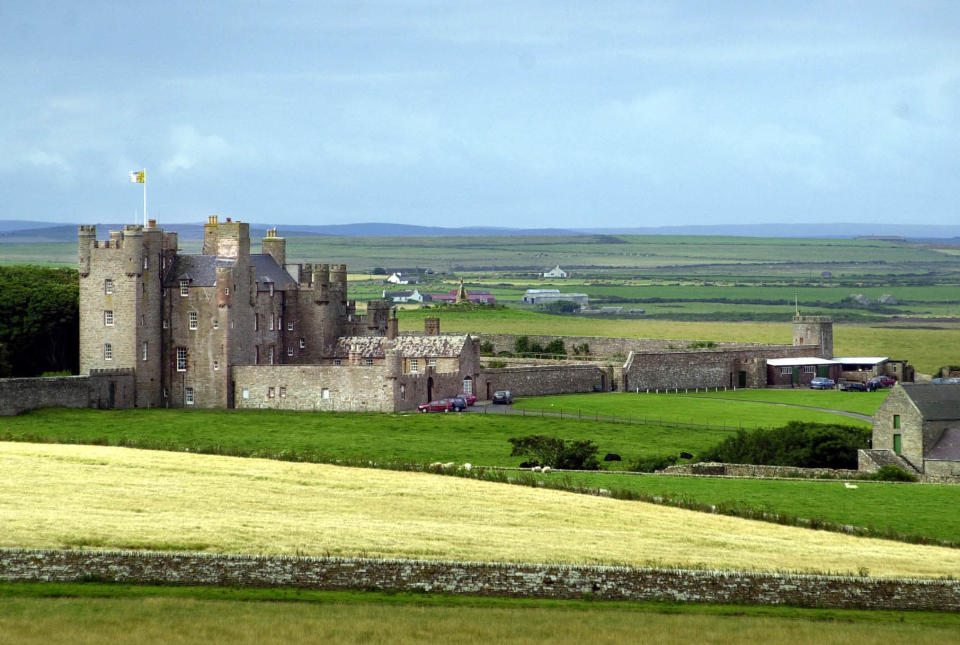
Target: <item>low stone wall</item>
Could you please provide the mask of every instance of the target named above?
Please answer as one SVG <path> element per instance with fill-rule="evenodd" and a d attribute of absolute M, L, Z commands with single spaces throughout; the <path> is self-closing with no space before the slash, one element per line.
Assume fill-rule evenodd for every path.
<path fill-rule="evenodd" d="M 571 354 L 574 346 L 586 344 L 589 348 L 590 355 L 599 358 L 619 357 L 624 358 L 632 351 L 649 351 L 656 352 L 672 349 L 683 349 L 698 341 L 692 340 L 670 339 L 596 337 L 533 335 L 526 335 L 530 342 L 545 346 L 558 338 L 562 339 L 567 352 Z M 519 335 L 511 334 L 481 334 L 477 336 L 481 344 L 487 342 L 492 344 L 495 352 L 514 352 L 515 342 Z M 717 348 L 734 348 L 765 347 L 759 344 L 718 341 L 714 343 Z"/>
<path fill-rule="evenodd" d="M 960 611 L 960 580 L 878 579 L 849 577 L 618 567 L 291 557 L 272 557 L 92 551 L 41 551 L 0 549 L 0 581 L 69 582 L 93 580 L 132 584 L 252 587 L 285 587 L 322 590 L 367 590 L 567 599 L 590 597 L 604 600 L 659 601 L 859 609 Z"/>
<path fill-rule="evenodd" d="M 579 364 L 563 363 L 550 365 L 530 365 L 518 367 L 494 368 L 485 368 L 480 371 L 478 395 L 485 399 L 498 390 L 509 390 L 516 396 L 535 396 L 557 394 L 582 393 L 610 389 L 610 370 L 594 364 Z"/>
<path fill-rule="evenodd" d="M 135 397 L 134 373 L 130 370 L 93 370 L 89 376 L 72 376 L 0 379 L 0 415 L 14 415 L 31 410 L 47 407 L 85 408 L 133 408 Z"/>
<path fill-rule="evenodd" d="M 700 462 L 702 463 L 683 464 L 666 467 L 662 472 L 666 474 L 744 477 L 765 478 L 819 478 L 852 479 L 856 478 L 861 474 L 859 470 L 848 469 L 804 468 L 783 466 L 719 463 L 715 462 Z"/>

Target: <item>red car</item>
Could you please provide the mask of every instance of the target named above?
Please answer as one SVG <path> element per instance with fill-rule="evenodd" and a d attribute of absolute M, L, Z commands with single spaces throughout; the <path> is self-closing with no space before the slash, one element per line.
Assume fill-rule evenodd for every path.
<path fill-rule="evenodd" d="M 464 392 L 457 396 L 463 397 L 466 401 L 467 405 L 472 406 L 476 403 L 477 399 L 476 395 L 469 393 Z"/>
<path fill-rule="evenodd" d="M 449 412 L 454 409 L 452 401 L 449 399 L 442 399 L 423 404 L 418 406 L 418 410 L 423 413 L 432 412 Z"/>

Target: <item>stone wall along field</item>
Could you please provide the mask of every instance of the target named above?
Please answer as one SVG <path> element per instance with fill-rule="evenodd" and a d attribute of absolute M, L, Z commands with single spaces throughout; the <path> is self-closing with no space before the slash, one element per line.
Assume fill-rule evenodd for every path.
<path fill-rule="evenodd" d="M 960 611 L 960 581 L 948 579 L 890 579 L 621 567 L 290 557 L 272 557 L 70 550 L 52 551 L 0 549 L 0 581 L 67 582 L 94 580 L 133 584 L 251 587 L 285 587 L 325 590 L 369 590 L 566 599 L 593 598 L 604 600 L 659 601 L 859 609 Z"/>

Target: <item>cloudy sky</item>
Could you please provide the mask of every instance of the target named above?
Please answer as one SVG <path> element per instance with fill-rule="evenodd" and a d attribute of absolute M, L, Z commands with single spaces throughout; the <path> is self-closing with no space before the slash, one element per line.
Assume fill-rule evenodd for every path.
<path fill-rule="evenodd" d="M 642 226 L 793 221 L 957 223 L 960 184 L 960 2 L 658 2 L 472 1 L 138 2 L 37 2 L 0 2 L 0 218 L 79 222 L 132 221 L 142 196 L 126 172 L 146 167 L 149 213 L 164 222 L 202 221 L 211 212 L 259 223 L 403 222 L 412 224 L 526 226 Z"/>

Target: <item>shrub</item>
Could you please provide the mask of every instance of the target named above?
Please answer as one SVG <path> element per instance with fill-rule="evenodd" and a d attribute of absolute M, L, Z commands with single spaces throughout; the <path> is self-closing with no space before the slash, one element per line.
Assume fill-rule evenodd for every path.
<path fill-rule="evenodd" d="M 893 464 L 888 464 L 880 467 L 872 476 L 871 479 L 883 481 L 917 482 L 918 478 L 913 474 L 908 472 L 901 467 Z"/>
<path fill-rule="evenodd" d="M 643 457 L 632 463 L 629 468 L 631 471 L 640 472 L 652 472 L 663 469 L 669 466 L 674 465 L 678 462 L 678 457 L 674 455 L 659 455 L 653 456 Z"/>
<path fill-rule="evenodd" d="M 498 360 L 491 360 L 487 362 L 487 368 L 502 368 L 507 366 L 506 361 Z"/>
<path fill-rule="evenodd" d="M 561 355 L 566 355 L 566 350 L 564 346 L 563 340 L 558 338 L 554 340 L 547 344 L 544 348 L 544 353 L 548 354 Z"/>
<path fill-rule="evenodd" d="M 480 344 L 479 349 L 481 355 L 489 356 L 494 354 L 494 348 L 493 344 L 489 341 L 485 341 Z"/>
<path fill-rule="evenodd" d="M 543 435 L 533 435 L 529 436 L 509 438 L 512 447 L 511 456 L 527 457 L 545 466 L 561 469 L 586 470 L 599 470 L 600 465 L 597 457 L 598 447 L 590 440 L 568 441 L 554 437 Z"/>
<path fill-rule="evenodd" d="M 867 448 L 871 433 L 870 429 L 849 426 L 800 422 L 795 421 L 779 428 L 741 431 L 701 454 L 700 458 L 705 461 L 762 465 L 775 465 L 814 468 L 857 469 L 857 449 Z"/>

